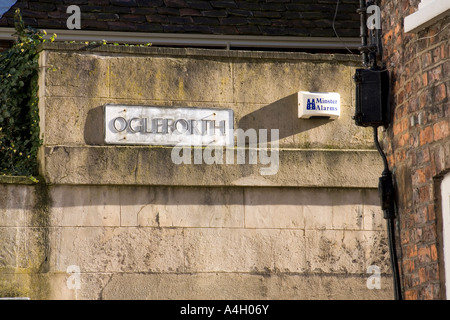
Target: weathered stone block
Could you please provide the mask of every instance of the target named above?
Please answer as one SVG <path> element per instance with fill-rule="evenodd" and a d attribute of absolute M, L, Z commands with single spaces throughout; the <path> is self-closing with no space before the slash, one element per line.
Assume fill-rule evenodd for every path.
<path fill-rule="evenodd" d="M 279 273 L 275 274 L 221 273 L 175 274 L 123 274 L 81 274 L 82 289 L 77 292 L 65 290 L 68 298 L 115 300 L 197 300 L 259 300 L 263 299 L 272 300 L 313 300 L 318 299 L 351 300 L 392 299 L 392 280 L 390 276 L 381 275 L 381 290 L 371 290 L 367 288 L 366 283 L 369 274 L 363 274 L 350 277 L 343 277 L 339 275 L 311 274 L 304 275 Z M 65 278 L 61 277 L 59 283 L 55 283 L 54 287 L 61 288 L 65 285 Z"/>
<path fill-rule="evenodd" d="M 363 230 L 386 230 L 386 221 L 382 212 L 380 204 L 380 200 L 378 190 L 373 190 L 372 191 L 367 190 L 364 194 L 364 207 Z"/>
<path fill-rule="evenodd" d="M 47 68 L 46 73 L 45 92 L 46 96 L 63 97 L 108 97 L 110 85 L 109 72 L 109 61 L 97 55 L 83 54 L 73 52 L 69 53 L 58 53 L 48 52 L 44 63 Z"/>
<path fill-rule="evenodd" d="M 118 194 L 118 188 L 96 187 L 87 186 L 89 187 L 79 188 L 71 186 L 59 186 L 51 188 L 52 207 L 51 210 L 51 226 L 76 227 L 81 226 L 86 227 L 90 226 L 94 227 L 105 226 L 120 226 L 121 220 L 121 210 Z"/>
<path fill-rule="evenodd" d="M 110 92 L 110 98 L 133 99 L 150 99 L 163 101 L 169 99 L 175 101 L 199 101 L 222 102 L 231 100 L 233 89 L 231 80 L 231 72 L 230 63 L 223 61 L 215 61 L 211 59 L 172 57 L 123 57 L 119 58 L 111 57 L 110 62 L 111 85 Z"/>
<path fill-rule="evenodd" d="M 305 255 L 309 268 L 310 272 L 339 273 L 361 273 L 365 272 L 369 266 L 375 264 L 384 272 L 389 272 L 389 255 L 385 251 L 385 243 L 383 239 L 386 234 L 382 232 L 342 230 L 325 230 L 321 231 L 313 230 L 306 230 L 306 250 Z M 375 256 L 368 254 L 376 251 L 378 254 L 381 250 L 382 255 L 376 255 L 376 260 L 372 260 Z M 356 249 L 361 247 L 368 248 L 372 248 L 367 251 Z"/>
<path fill-rule="evenodd" d="M 178 272 L 184 270 L 183 233 L 181 229 L 160 228 L 112 227 L 78 227 L 66 228 L 54 228 L 51 267 L 51 271 L 65 272 L 68 266 L 75 265 L 80 267 L 81 272 L 93 272 L 97 273 L 108 272 Z"/>
<path fill-rule="evenodd" d="M 34 187 L 24 185 L 4 184 L 0 184 L 0 228 L 5 227 L 25 227 L 30 225 L 31 221 L 31 215 L 35 205 L 35 200 Z"/>
<path fill-rule="evenodd" d="M 186 271 L 193 272 L 263 272 L 269 270 L 274 270 L 275 263 L 273 249 L 279 230 L 268 230 L 236 229 L 212 228 L 206 229 L 200 228 L 198 229 L 185 229 L 184 236 Z"/>
<path fill-rule="evenodd" d="M 295 60 L 264 61 L 244 60 L 243 63 L 233 64 L 233 80 L 235 89 L 234 94 L 234 102 L 245 103 L 253 103 L 268 104 L 301 91 L 324 92 L 338 92 L 341 96 L 341 105 L 350 105 L 352 101 L 351 91 L 352 83 L 352 68 L 344 65 L 332 65 L 329 63 Z"/>
<path fill-rule="evenodd" d="M 148 206 L 148 210 L 144 205 L 138 213 L 137 221 L 139 226 L 147 226 L 156 225 L 160 227 L 185 227 L 194 228 L 198 227 L 209 228 L 221 227 L 230 228 L 236 228 L 243 227 L 244 223 L 243 190 L 240 188 L 205 188 L 192 187 L 190 188 L 155 188 L 153 201 Z M 123 215 L 124 209 L 121 210 Z"/>
<path fill-rule="evenodd" d="M 248 188 L 244 190 L 245 212 L 245 228 L 293 228 L 300 229 L 305 227 L 304 205 L 306 200 L 304 197 L 305 193 L 302 189 L 284 188 Z"/>

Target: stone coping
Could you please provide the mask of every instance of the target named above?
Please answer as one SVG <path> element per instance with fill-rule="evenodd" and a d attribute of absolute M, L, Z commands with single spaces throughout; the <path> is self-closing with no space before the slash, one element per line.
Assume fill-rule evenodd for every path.
<path fill-rule="evenodd" d="M 343 62 L 347 62 L 356 67 L 361 67 L 361 59 L 359 55 L 341 54 L 332 54 L 296 52 L 262 51 L 238 50 L 226 50 L 210 49 L 188 48 L 148 47 L 118 45 L 118 46 L 111 45 L 75 43 L 46 42 L 39 45 L 38 51 L 68 51 L 76 53 L 87 52 L 97 54 L 114 54 L 139 56 L 140 55 L 146 55 L 183 56 L 221 57 L 225 58 L 282 60 L 304 60 L 310 62 L 321 62 L 326 61 Z"/>
<path fill-rule="evenodd" d="M 168 147 L 122 146 L 45 146 L 43 151 L 45 160 L 41 168 L 41 173 L 49 184 L 89 185 L 181 186 L 203 186 L 207 187 L 222 186 L 271 187 L 330 187 L 353 188 L 377 188 L 378 178 L 384 168 L 377 150 L 335 150 L 279 149 L 278 168 L 275 163 L 263 164 L 258 160 L 256 164 L 250 164 L 248 160 L 243 164 L 237 164 L 237 160 L 232 164 L 208 164 L 203 161 L 198 164 L 174 164 L 171 157 L 173 148 Z M 275 167 L 274 174 L 262 174 L 262 170 Z M 248 150 L 246 150 L 246 159 L 248 159 Z M 193 157 L 195 150 L 190 153 Z M 223 158 L 225 163 L 225 149 Z"/>
<path fill-rule="evenodd" d="M 0 184 L 9 184 L 28 185 L 33 185 L 37 184 L 37 181 L 33 180 L 35 179 L 34 177 L 22 176 L 18 176 L 2 175 L 4 176 L 0 176 Z"/>

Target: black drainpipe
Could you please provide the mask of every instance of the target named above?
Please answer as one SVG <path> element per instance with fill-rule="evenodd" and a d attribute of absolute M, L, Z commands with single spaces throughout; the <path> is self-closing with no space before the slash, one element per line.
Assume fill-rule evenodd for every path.
<path fill-rule="evenodd" d="M 394 295 L 396 300 L 402 300 L 401 285 L 400 275 L 396 250 L 395 233 L 396 203 L 395 192 L 392 174 L 388 166 L 388 162 L 378 140 L 378 126 L 388 127 L 391 121 L 390 112 L 390 94 L 389 73 L 384 66 L 383 68 L 378 67 L 377 62 L 382 60 L 381 29 L 376 29 L 368 30 L 367 25 L 367 10 L 370 5 L 375 5 L 374 0 L 360 0 L 360 7 L 357 11 L 361 17 L 361 26 L 360 33 L 362 46 L 359 49 L 362 55 L 364 69 L 357 69 L 354 78 L 356 85 L 356 112 L 353 118 L 358 126 L 368 127 L 372 127 L 374 132 L 374 139 L 376 147 L 383 160 L 384 166 L 384 170 L 380 178 L 378 187 L 381 205 L 387 224 L 387 229 L 389 240 L 389 246 L 394 285 Z M 369 37 L 370 43 L 367 42 Z"/>
<path fill-rule="evenodd" d="M 380 146 L 378 139 L 378 132 L 377 127 L 374 126 L 374 139 L 377 149 L 383 160 L 384 166 L 384 170 L 381 177 L 379 179 L 379 184 L 378 188 L 381 201 L 381 206 L 384 214 L 384 218 L 387 222 L 387 228 L 389 241 L 389 245 L 391 264 L 393 274 L 394 288 L 394 295 L 396 300 L 402 300 L 400 274 L 398 266 L 398 261 L 396 249 L 395 232 L 396 205 L 395 192 L 393 183 L 392 174 L 388 167 L 388 163 L 385 155 Z"/>

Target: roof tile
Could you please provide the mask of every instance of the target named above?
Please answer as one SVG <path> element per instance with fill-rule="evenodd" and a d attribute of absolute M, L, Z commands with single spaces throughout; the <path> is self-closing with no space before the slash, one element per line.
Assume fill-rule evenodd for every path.
<path fill-rule="evenodd" d="M 66 21 L 70 15 L 66 12 L 68 5 L 79 5 L 81 12 L 81 28 L 87 30 L 158 32 L 246 35 L 269 35 L 335 37 L 332 24 L 336 9 L 336 0 L 215 0 L 209 1 L 195 0 L 55 0 L 19 0 L 0 20 L 0 26 L 14 27 L 13 17 L 15 8 L 21 8 L 22 15 L 26 24 L 36 27 L 45 28 L 66 28 Z M 336 30 L 341 37 L 359 37 L 359 15 L 355 12 L 359 5 L 359 0 L 340 0 L 335 23 Z"/>

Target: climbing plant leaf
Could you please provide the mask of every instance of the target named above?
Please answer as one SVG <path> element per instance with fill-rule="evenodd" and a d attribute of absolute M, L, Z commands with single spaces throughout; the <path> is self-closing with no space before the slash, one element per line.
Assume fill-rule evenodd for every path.
<path fill-rule="evenodd" d="M 28 176 L 37 174 L 37 153 L 42 142 L 40 138 L 38 100 L 38 74 L 39 70 L 38 59 L 39 54 L 37 48 L 40 43 L 45 42 L 44 33 L 35 29 L 25 26 L 18 8 L 15 13 L 15 29 L 17 38 L 12 47 L 0 53 L 0 175 L 21 175 Z"/>

